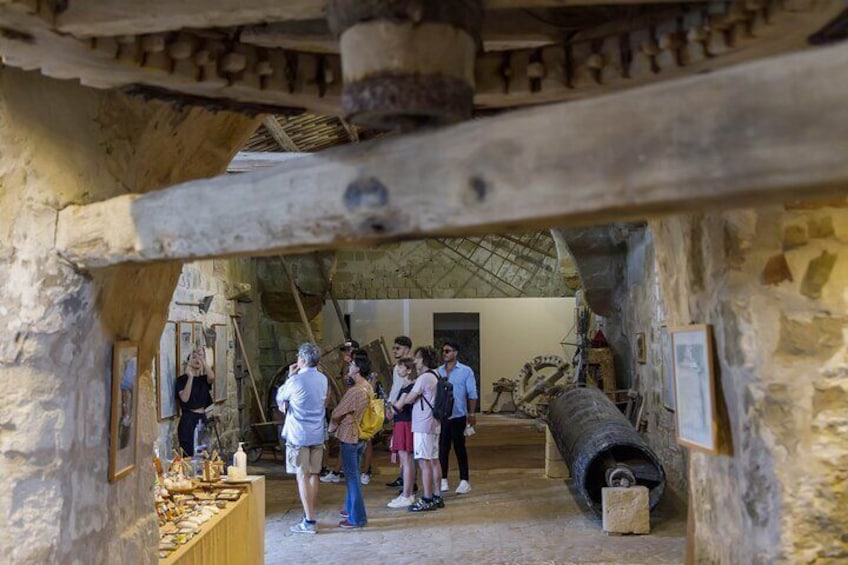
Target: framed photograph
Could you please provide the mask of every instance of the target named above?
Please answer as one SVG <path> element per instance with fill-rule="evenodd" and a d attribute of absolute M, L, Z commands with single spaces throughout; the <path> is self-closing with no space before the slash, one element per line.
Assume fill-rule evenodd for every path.
<path fill-rule="evenodd" d="M 676 409 L 674 386 L 673 361 L 671 337 L 667 326 L 661 326 L 660 331 L 660 339 L 662 354 L 661 370 L 663 387 L 663 403 L 666 409 L 673 411 Z"/>
<path fill-rule="evenodd" d="M 643 364 L 647 363 L 647 347 L 645 334 L 644 332 L 640 332 L 636 334 L 636 358 L 638 363 Z"/>
<path fill-rule="evenodd" d="M 111 402 L 109 481 L 116 482 L 131 472 L 136 465 L 137 445 L 138 379 L 138 347 L 134 342 L 120 341 L 115 344 L 113 349 Z"/>
<path fill-rule="evenodd" d="M 672 350 L 675 393 L 678 443 L 712 453 L 718 453 L 718 438 L 712 344 L 710 326 L 706 325 L 697 325 L 681 328 L 677 328 L 672 331 Z"/>
<path fill-rule="evenodd" d="M 213 371 L 215 372 L 215 380 L 213 384 L 213 398 L 216 403 L 224 402 L 227 398 L 228 393 L 227 364 L 228 339 L 227 330 L 227 325 L 221 324 L 212 325 L 215 331 Z"/>
<path fill-rule="evenodd" d="M 160 338 L 159 352 L 156 358 L 156 374 L 157 408 L 159 421 L 170 419 L 177 415 L 177 406 L 175 389 L 179 368 L 177 352 L 177 324 L 173 322 L 167 322 Z"/>
<path fill-rule="evenodd" d="M 183 373 L 185 364 L 188 357 L 196 347 L 196 338 L 195 333 L 197 324 L 193 322 L 183 321 L 177 324 L 178 331 L 177 342 L 177 376 Z"/>

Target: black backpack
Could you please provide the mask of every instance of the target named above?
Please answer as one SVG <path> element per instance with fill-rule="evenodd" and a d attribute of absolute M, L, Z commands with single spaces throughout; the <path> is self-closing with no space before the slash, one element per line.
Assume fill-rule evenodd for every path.
<path fill-rule="evenodd" d="M 437 384 L 436 395 L 433 405 L 422 394 L 421 398 L 431 409 L 434 418 L 438 420 L 442 420 L 451 416 L 453 409 L 454 403 L 453 386 L 447 378 L 443 377 L 432 371 L 426 371 L 433 373 L 437 378 Z"/>

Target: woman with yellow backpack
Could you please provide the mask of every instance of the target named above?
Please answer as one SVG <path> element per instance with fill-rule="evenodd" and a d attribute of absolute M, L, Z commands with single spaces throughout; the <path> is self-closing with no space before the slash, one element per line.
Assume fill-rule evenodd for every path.
<path fill-rule="evenodd" d="M 334 433 L 341 445 L 341 460 L 347 489 L 344 508 L 340 512 L 339 528 L 348 529 L 360 528 L 367 524 L 367 519 L 360 481 L 360 464 L 367 442 L 378 430 L 373 430 L 372 421 L 379 418 L 379 426 L 382 426 L 383 415 L 373 414 L 374 392 L 366 377 L 371 374 L 371 363 L 365 350 L 354 350 L 348 372 L 348 383 L 350 387 L 332 413 L 329 430 Z"/>

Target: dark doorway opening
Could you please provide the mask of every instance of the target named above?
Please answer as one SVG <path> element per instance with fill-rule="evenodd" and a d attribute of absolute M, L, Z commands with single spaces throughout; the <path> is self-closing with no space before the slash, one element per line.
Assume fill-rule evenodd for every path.
<path fill-rule="evenodd" d="M 481 378 L 480 373 L 480 342 L 479 313 L 433 313 L 433 342 L 438 352 L 446 340 L 452 340 L 460 345 L 458 361 L 468 366 L 474 371 L 478 396 L 482 396 L 480 389 Z M 478 400 L 476 411 L 479 412 L 481 408 Z"/>

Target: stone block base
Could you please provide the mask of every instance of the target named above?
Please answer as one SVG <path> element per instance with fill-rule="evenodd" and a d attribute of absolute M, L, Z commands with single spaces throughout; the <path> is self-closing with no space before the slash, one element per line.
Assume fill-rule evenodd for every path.
<path fill-rule="evenodd" d="M 545 459 L 545 477 L 555 479 L 570 479 L 570 474 L 568 468 L 562 459 Z"/>
<path fill-rule="evenodd" d="M 561 459 L 561 455 L 556 445 L 549 428 L 546 425 L 545 430 L 545 434 L 546 438 L 545 443 L 545 458 L 554 460 Z"/>
<path fill-rule="evenodd" d="M 603 530 L 608 533 L 619 534 L 650 534 L 650 521 L 649 488 L 642 486 L 630 487 L 632 488 L 610 487 L 602 488 Z"/>
<path fill-rule="evenodd" d="M 545 431 L 546 436 L 545 449 L 545 478 L 566 479 L 570 479 L 570 473 L 562 458 L 550 432 L 546 426 Z"/>

